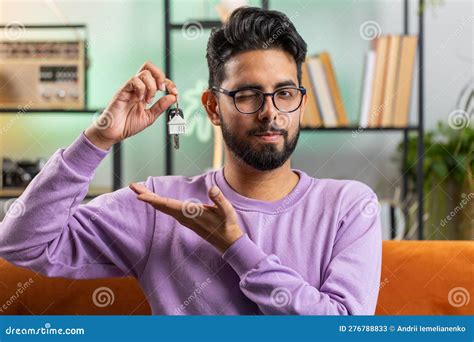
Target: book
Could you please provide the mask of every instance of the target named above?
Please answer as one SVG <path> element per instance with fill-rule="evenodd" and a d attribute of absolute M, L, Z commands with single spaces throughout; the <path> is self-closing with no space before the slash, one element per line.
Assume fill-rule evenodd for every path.
<path fill-rule="evenodd" d="M 359 126 L 363 128 L 368 127 L 369 123 L 370 109 L 373 90 L 373 84 L 375 67 L 376 53 L 374 50 L 369 50 L 366 54 L 365 58 L 364 71 L 363 83 L 362 88 L 362 97 L 360 109 L 360 119 Z"/>
<path fill-rule="evenodd" d="M 314 89 L 310 79 L 308 67 L 307 62 L 302 63 L 302 86 L 306 88 L 307 92 L 307 102 L 305 112 L 303 117 L 302 126 L 303 127 L 317 128 L 322 126 L 322 123 L 319 110 L 317 101 L 315 95 Z"/>
<path fill-rule="evenodd" d="M 329 86 L 326 79 L 323 66 L 321 61 L 318 56 L 310 57 L 308 61 L 308 65 L 309 73 L 320 109 L 323 125 L 326 127 L 337 127 L 337 118 L 335 109 L 331 99 L 330 91 Z"/>
<path fill-rule="evenodd" d="M 414 35 L 402 37 L 401 43 L 400 62 L 398 73 L 398 81 L 396 87 L 396 94 L 394 106 L 394 119 L 392 123 L 393 127 L 404 127 L 408 126 L 409 120 L 410 99 L 411 97 L 416 53 L 418 40 L 418 36 Z"/>
<path fill-rule="evenodd" d="M 338 126 L 348 126 L 348 121 L 347 116 L 339 87 L 338 86 L 336 78 L 335 73 L 331 60 L 330 55 L 326 52 L 322 52 L 319 57 L 323 66 L 326 78 L 330 91 L 331 97 L 336 113 Z"/>
<path fill-rule="evenodd" d="M 372 89 L 371 103 L 369 113 L 369 127 L 379 127 L 381 122 L 381 116 L 382 110 L 384 89 L 386 70 L 387 49 L 388 45 L 388 37 L 382 36 L 377 38 L 375 42 L 376 59 L 375 66 L 375 71 Z"/>
<path fill-rule="evenodd" d="M 400 56 L 400 46 L 401 36 L 397 35 L 390 35 L 388 38 L 388 49 L 386 63 L 386 76 L 384 88 L 382 107 L 380 122 L 382 127 L 388 127 L 393 125 L 394 117 L 394 104 L 397 96 L 396 89 Z"/>

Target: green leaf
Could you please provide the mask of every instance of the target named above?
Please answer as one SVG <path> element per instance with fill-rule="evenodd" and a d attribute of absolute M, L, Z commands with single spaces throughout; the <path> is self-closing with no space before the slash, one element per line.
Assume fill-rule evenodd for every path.
<path fill-rule="evenodd" d="M 432 169 L 434 173 L 442 179 L 444 179 L 449 173 L 448 169 L 444 163 L 437 161 L 439 162 L 434 162 L 432 165 Z"/>

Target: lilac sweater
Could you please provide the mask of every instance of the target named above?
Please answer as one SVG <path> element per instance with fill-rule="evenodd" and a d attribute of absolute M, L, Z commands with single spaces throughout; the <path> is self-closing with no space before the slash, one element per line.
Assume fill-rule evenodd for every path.
<path fill-rule="evenodd" d="M 82 133 L 67 149 L 59 149 L 12 207 L 0 226 L 0 256 L 16 265 L 29 268 L 50 277 L 63 277 L 75 279 L 132 276 L 137 278 L 150 304 L 153 314 L 230 314 L 370 315 L 374 313 L 378 295 L 381 267 L 381 232 L 377 198 L 369 187 L 355 181 L 312 178 L 302 171 L 294 170 L 300 177 L 299 183 L 285 198 L 271 203 L 247 198 L 234 191 L 225 180 L 222 169 L 193 177 L 175 176 L 149 177 L 144 183 L 146 187 L 163 196 L 184 200 L 193 198 L 205 203 L 212 203 L 207 194 L 209 188 L 216 183 L 236 210 L 240 225 L 245 234 L 222 254 L 195 233 L 138 199 L 132 190 L 125 188 L 95 198 L 87 204 L 81 204 L 97 166 L 109 152 L 95 147 Z"/>

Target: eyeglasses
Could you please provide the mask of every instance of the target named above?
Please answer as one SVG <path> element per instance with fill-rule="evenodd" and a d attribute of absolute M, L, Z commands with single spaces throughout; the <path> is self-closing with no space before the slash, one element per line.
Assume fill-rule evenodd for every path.
<path fill-rule="evenodd" d="M 302 86 L 298 87 L 287 87 L 281 88 L 272 93 L 266 93 L 260 90 L 253 88 L 240 89 L 232 91 L 213 86 L 211 90 L 222 93 L 232 98 L 236 109 L 243 114 L 253 114 L 259 111 L 263 107 L 266 96 L 271 96 L 273 104 L 278 111 L 286 113 L 290 113 L 296 111 L 301 105 L 303 97 L 306 93 L 306 89 Z"/>

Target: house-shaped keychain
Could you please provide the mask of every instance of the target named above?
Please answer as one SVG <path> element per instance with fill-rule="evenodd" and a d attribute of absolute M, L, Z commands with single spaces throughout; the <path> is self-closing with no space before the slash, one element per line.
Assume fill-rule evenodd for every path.
<path fill-rule="evenodd" d="M 168 115 L 168 123 L 167 121 L 168 129 L 168 134 L 172 135 L 174 143 L 174 148 L 179 148 L 179 134 L 185 134 L 186 130 L 186 122 L 183 113 L 178 107 L 171 110 Z"/>

